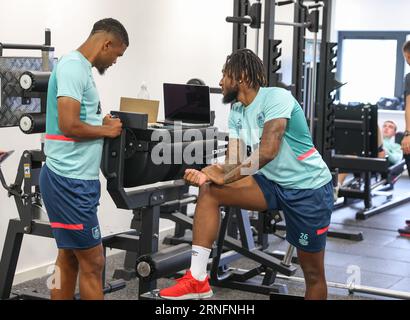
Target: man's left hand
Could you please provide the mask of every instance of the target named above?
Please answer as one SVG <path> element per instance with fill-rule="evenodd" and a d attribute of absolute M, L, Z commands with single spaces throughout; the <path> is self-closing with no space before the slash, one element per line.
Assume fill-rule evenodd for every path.
<path fill-rule="evenodd" d="M 410 136 L 406 136 L 402 139 L 401 146 L 404 154 L 410 154 Z"/>
<path fill-rule="evenodd" d="M 185 171 L 184 180 L 189 184 L 195 186 L 200 187 L 209 180 L 207 176 L 203 173 L 200 171 L 193 169 L 188 169 Z"/>

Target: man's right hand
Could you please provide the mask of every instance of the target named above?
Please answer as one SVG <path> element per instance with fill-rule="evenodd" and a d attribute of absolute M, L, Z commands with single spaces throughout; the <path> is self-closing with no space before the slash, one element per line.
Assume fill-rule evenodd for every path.
<path fill-rule="evenodd" d="M 110 138 L 115 138 L 119 136 L 121 134 L 122 130 L 122 123 L 120 119 L 116 118 L 114 118 L 110 115 L 106 115 L 103 120 L 103 124 L 106 128 L 106 132 L 105 137 Z"/>
<path fill-rule="evenodd" d="M 401 146 L 404 154 L 410 154 L 410 136 L 407 136 L 403 137 L 403 138 L 401 142 Z"/>
<path fill-rule="evenodd" d="M 209 179 L 205 174 L 200 171 L 193 169 L 186 169 L 185 172 L 184 179 L 188 184 L 199 187 L 201 186 L 208 181 L 209 181 Z"/>

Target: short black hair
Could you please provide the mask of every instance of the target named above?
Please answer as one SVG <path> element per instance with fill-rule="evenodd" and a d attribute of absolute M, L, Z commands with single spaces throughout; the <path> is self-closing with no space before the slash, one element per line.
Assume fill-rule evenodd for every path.
<path fill-rule="evenodd" d="M 245 80 L 251 88 L 263 87 L 267 84 L 263 63 L 259 57 L 252 51 L 248 49 L 240 49 L 229 55 L 228 54 L 225 64 L 223 68 L 223 72 L 232 78 L 238 81 L 242 78 L 242 75 L 244 75 Z"/>
<path fill-rule="evenodd" d="M 129 45 L 129 41 L 128 34 L 125 28 L 118 20 L 111 18 L 107 18 L 99 20 L 95 23 L 92 30 L 90 35 L 92 35 L 100 31 L 104 31 L 108 33 L 114 33 L 119 39 L 124 44 L 128 47 Z"/>
<path fill-rule="evenodd" d="M 403 46 L 403 52 L 405 52 L 410 53 L 410 40 L 408 41 L 406 41 Z"/>

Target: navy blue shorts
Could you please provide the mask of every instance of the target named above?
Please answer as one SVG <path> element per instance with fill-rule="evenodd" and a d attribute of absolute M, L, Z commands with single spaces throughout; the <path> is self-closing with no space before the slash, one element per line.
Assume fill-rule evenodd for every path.
<path fill-rule="evenodd" d="M 97 208 L 99 204 L 100 192 L 100 182 L 97 180 L 82 180 L 63 177 L 55 173 L 44 164 L 40 174 L 40 188 L 55 240 L 59 249 L 86 249 L 94 247 L 101 244 L 101 237 L 99 224 L 97 216 Z"/>
<path fill-rule="evenodd" d="M 286 223 L 286 240 L 291 244 L 302 251 L 311 252 L 318 252 L 324 249 L 326 245 L 326 236 L 330 223 L 334 200 L 333 195 L 333 186 L 331 181 L 325 185 L 317 189 L 285 189 L 274 182 L 269 180 L 261 174 L 257 174 L 253 176 L 263 193 L 270 210 L 282 210 L 284 214 Z"/>

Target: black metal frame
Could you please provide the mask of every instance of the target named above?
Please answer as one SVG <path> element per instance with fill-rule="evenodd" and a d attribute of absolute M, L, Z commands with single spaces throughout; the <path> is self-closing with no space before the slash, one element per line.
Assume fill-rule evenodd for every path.
<path fill-rule="evenodd" d="M 55 48 L 51 46 L 51 29 L 45 29 L 44 40 L 44 45 L 11 44 L 7 43 L 0 43 L 0 57 L 3 56 L 4 49 L 25 50 L 37 50 L 41 51 L 42 57 L 42 67 L 43 71 L 50 71 L 50 67 L 49 63 L 50 53 L 54 52 Z M 47 101 L 46 97 L 47 93 L 45 92 L 39 92 L 24 90 L 21 98 L 22 100 L 22 104 L 31 104 L 31 98 L 40 98 L 41 107 L 40 113 L 46 113 L 46 105 Z"/>
<path fill-rule="evenodd" d="M 337 119 L 337 125 L 347 129 L 358 129 L 362 138 L 362 147 L 355 153 L 361 156 L 341 155 L 338 154 L 332 155 L 330 164 L 331 168 L 336 168 L 342 172 L 348 172 L 360 175 L 360 184 L 354 188 L 342 186 L 339 190 L 339 197 L 344 197 L 344 205 L 348 204 L 348 199 L 362 199 L 364 202 L 364 210 L 359 210 L 356 214 L 356 219 L 363 220 L 389 209 L 410 201 L 410 194 L 398 199 L 392 200 L 394 184 L 404 170 L 405 160 L 403 159 L 398 163 L 394 165 L 390 165 L 387 159 L 377 158 L 378 133 L 377 132 L 377 106 L 364 105 L 357 110 L 362 112 L 357 114 L 361 120 L 357 121 Z M 372 204 L 372 192 L 380 187 L 391 191 L 387 196 L 386 202 L 379 206 L 375 207 Z M 373 184 L 372 177 L 375 173 L 379 174 L 379 178 Z"/>
<path fill-rule="evenodd" d="M 232 50 L 233 52 L 237 50 L 242 48 L 246 48 L 247 42 L 247 38 L 246 33 L 247 35 L 247 29 L 246 25 L 238 23 L 234 23 L 233 26 L 233 33 Z M 248 13 L 249 5 L 249 1 L 248 0 L 242 1 L 244 0 L 234 0 L 234 2 L 233 9 L 234 7 L 233 13 L 234 17 L 242 17 L 247 15 Z"/>
<path fill-rule="evenodd" d="M 297 268 L 291 265 L 287 266 L 273 254 L 265 252 L 262 247 L 256 245 L 251 228 L 251 224 L 248 212 L 242 210 L 238 208 L 226 208 L 224 217 L 222 221 L 216 245 L 216 251 L 213 257 L 211 266 L 210 279 L 212 285 L 222 287 L 273 296 L 300 299 L 304 297 L 296 297 L 288 295 L 287 286 L 275 283 L 277 272 L 289 276 L 295 274 Z M 246 272 L 237 271 L 229 268 L 229 263 L 237 259 L 239 255 L 260 263 L 260 265 Z M 234 215 L 238 225 L 239 239 L 233 238 L 227 234 L 228 227 Z"/>
<path fill-rule="evenodd" d="M 293 34 L 293 41 L 292 72 L 292 85 L 291 90 L 294 97 L 298 100 L 301 105 L 304 110 L 305 108 L 304 104 L 305 98 L 306 79 L 305 70 L 305 38 L 306 30 L 303 28 L 297 28 Z M 294 22 L 306 21 L 306 11 L 300 6 L 294 6 Z"/>
<path fill-rule="evenodd" d="M 13 196 L 18 210 L 19 218 L 9 220 L 9 222 L 0 262 L 0 299 L 46 299 L 47 297 L 34 292 L 12 292 L 12 286 L 23 239 L 25 234 L 30 235 L 48 238 L 53 238 L 51 227 L 49 222 L 39 220 L 38 210 L 41 210 L 41 196 L 39 188 L 39 176 L 42 164 L 46 160 L 43 151 L 39 150 L 28 150 L 23 153 L 20 161 L 15 182 L 8 187 L 0 167 L 0 178 L 2 185 L 9 191 L 9 196 Z M 105 284 L 105 275 L 103 279 L 105 293 L 113 292 L 121 289 L 125 287 L 125 281 L 116 281 Z M 109 236 L 107 239 L 112 240 L 113 236 Z M 104 246 L 104 255 L 106 250 L 106 246 Z M 102 239 L 104 244 L 106 239 Z M 31 192 L 34 188 L 35 192 Z"/>
<path fill-rule="evenodd" d="M 321 38 L 320 59 L 318 79 L 316 88 L 317 88 L 316 112 L 315 116 L 318 120 L 316 128 L 315 143 L 317 149 L 322 156 L 325 162 L 329 165 L 332 150 L 334 143 L 332 139 L 333 133 L 332 131 L 334 126 L 333 93 L 338 85 L 335 76 L 335 71 L 336 63 L 334 60 L 337 56 L 337 52 L 334 51 L 336 44 L 328 42 L 330 38 L 330 32 L 329 23 L 331 18 L 332 6 L 332 2 L 330 0 L 324 1 L 324 5 L 322 15 L 323 16 Z"/>
<path fill-rule="evenodd" d="M 335 90 L 339 88 L 342 84 L 336 80 L 337 54 L 337 44 L 328 42 L 330 29 L 328 28 L 331 14 L 331 1 L 324 1 L 324 11 L 323 15 L 325 23 L 322 24 L 322 36 L 319 71 L 318 86 L 318 99 L 316 109 L 317 126 L 316 130 L 315 143 L 319 151 L 330 168 L 348 169 L 363 172 L 364 178 L 364 191 L 348 190 L 341 190 L 339 195 L 347 197 L 358 198 L 365 200 L 365 210 L 357 212 L 356 219 L 363 219 L 409 201 L 408 197 L 386 203 L 376 208 L 371 208 L 371 191 L 375 186 L 371 186 L 371 171 L 380 172 L 388 176 L 387 181 L 392 181 L 389 175 L 392 171 L 388 167 L 387 162 L 380 164 L 385 160 L 375 159 L 363 159 L 339 156 L 333 154 L 334 146 L 335 112 L 333 103 L 335 96 Z M 365 145 L 365 156 L 371 152 L 368 145 Z M 365 129 L 363 134 L 367 134 L 368 130 Z M 377 135 L 371 138 L 377 139 Z M 380 180 L 377 184 L 381 184 Z"/>
<path fill-rule="evenodd" d="M 337 155 L 332 157 L 332 161 L 331 163 L 333 167 L 361 174 L 363 187 L 362 189 L 356 189 L 347 187 L 339 189 L 339 196 L 345 198 L 344 205 L 348 204 L 348 199 L 362 199 L 364 202 L 364 209 L 360 210 L 356 213 L 356 219 L 360 220 L 364 220 L 377 214 L 406 203 L 410 201 L 410 194 L 405 195 L 397 199 L 393 199 L 393 191 L 394 183 L 404 170 L 405 160 L 404 160 L 393 166 L 389 166 L 387 159 L 371 158 L 362 157 L 354 158 L 350 156 Z M 391 190 L 390 194 L 386 195 L 386 202 L 376 207 L 372 205 L 372 192 L 380 186 L 384 189 Z M 372 173 L 378 173 L 382 175 L 380 179 L 372 183 Z"/>
<path fill-rule="evenodd" d="M 45 53 L 54 51 L 54 47 L 51 47 L 51 33 L 50 29 L 46 29 L 45 32 L 45 41 L 43 45 L 37 45 L 17 44 L 0 43 L 0 56 L 3 56 L 3 49 L 7 49 L 28 50 L 39 50 Z"/>
<path fill-rule="evenodd" d="M 278 86 L 281 80 L 282 76 L 278 72 L 281 66 L 279 59 L 281 55 L 281 50 L 279 47 L 282 41 L 280 40 L 275 40 L 274 35 L 275 11 L 275 0 L 265 0 L 264 7 L 264 34 L 263 49 L 263 60 L 265 69 L 265 73 L 267 78 L 268 86 Z"/>

